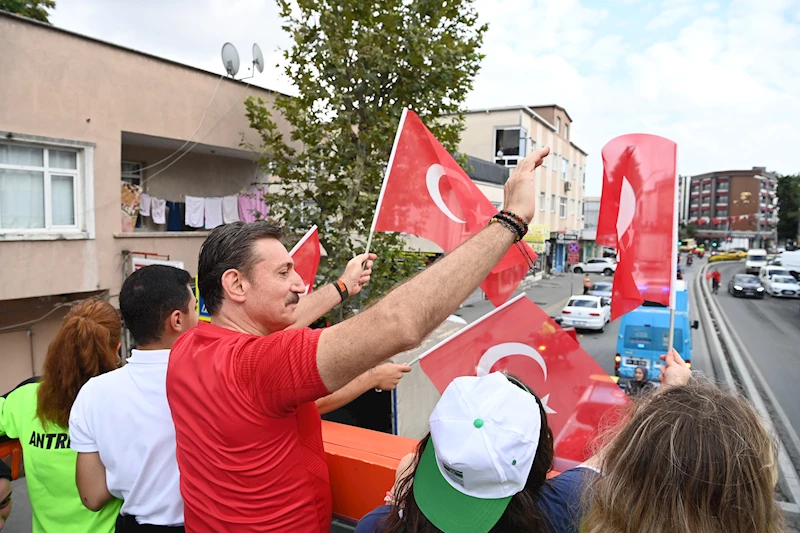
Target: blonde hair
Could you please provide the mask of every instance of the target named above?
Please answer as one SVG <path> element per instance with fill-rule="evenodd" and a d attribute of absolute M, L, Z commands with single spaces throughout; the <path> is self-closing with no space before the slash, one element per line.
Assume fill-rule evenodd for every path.
<path fill-rule="evenodd" d="M 718 387 L 705 378 L 698 378 L 688 385 L 669 388 L 633 404 L 625 424 L 602 453 L 602 474 L 586 491 L 587 512 L 582 523 L 581 533 L 673 533 L 690 531 L 694 533 L 777 533 L 783 531 L 783 516 L 774 499 L 778 473 L 777 468 L 778 446 L 776 438 L 767 428 L 756 411 L 740 393 L 732 389 Z"/>

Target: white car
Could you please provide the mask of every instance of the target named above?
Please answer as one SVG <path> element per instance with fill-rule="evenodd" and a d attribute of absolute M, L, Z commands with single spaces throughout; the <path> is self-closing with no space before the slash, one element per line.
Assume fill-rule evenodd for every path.
<path fill-rule="evenodd" d="M 796 298 L 800 297 L 800 285 L 794 277 L 787 275 L 773 275 L 772 277 L 762 281 L 763 284 L 767 293 L 775 297 L 779 297 Z"/>
<path fill-rule="evenodd" d="M 611 310 L 608 299 L 590 295 L 580 296 L 576 295 L 571 297 L 567 304 L 563 309 L 561 314 L 562 326 L 569 326 L 579 329 L 589 329 L 593 330 L 604 331 L 605 325 L 610 322 Z"/>
<path fill-rule="evenodd" d="M 581 263 L 577 263 L 572 270 L 576 273 L 601 273 L 607 276 L 611 275 L 616 271 L 617 265 L 613 259 L 607 258 L 595 258 Z"/>

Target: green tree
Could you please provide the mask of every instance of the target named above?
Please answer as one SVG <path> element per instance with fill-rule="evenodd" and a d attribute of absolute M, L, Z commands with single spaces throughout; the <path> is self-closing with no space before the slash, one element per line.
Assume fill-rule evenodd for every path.
<path fill-rule="evenodd" d="M 403 108 L 411 107 L 452 154 L 456 149 L 463 126 L 463 102 L 471 87 L 483 56 L 478 52 L 487 26 L 479 26 L 472 0 L 420 1 L 393 0 L 278 0 L 285 31 L 292 37 L 293 45 L 285 51 L 286 73 L 300 93 L 295 97 L 278 97 L 272 111 L 260 98 L 246 100 L 247 118 L 262 140 L 260 165 L 280 181 L 280 191 L 270 196 L 271 215 L 281 220 L 293 243 L 314 223 L 319 227 L 320 239 L 329 259 L 321 264 L 318 281 L 333 281 L 349 258 L 364 251 L 385 170 Z M 374 236 L 371 248 L 380 258 L 363 301 L 350 304 L 356 306 L 379 296 L 424 266 L 424 258 L 417 254 L 403 252 L 404 240 L 401 235 L 380 233 Z M 273 114 L 276 110 L 292 127 L 291 139 L 286 139 L 279 133 Z M 332 320 L 339 321 L 351 310 L 339 308 Z"/>
<path fill-rule="evenodd" d="M 54 0 L 0 0 L 0 10 L 37 20 L 42 22 L 49 23 L 48 17 L 49 17 L 48 9 L 53 10 L 57 4 Z"/>
<path fill-rule="evenodd" d="M 697 226 L 694 224 L 681 224 L 679 227 L 679 238 L 681 241 L 685 241 L 689 239 L 696 239 Z"/>
<path fill-rule="evenodd" d="M 779 213 L 779 217 L 777 229 L 779 240 L 789 240 L 794 241 L 798 236 L 798 223 L 800 223 L 800 175 L 784 176 L 779 177 L 777 191 Z"/>

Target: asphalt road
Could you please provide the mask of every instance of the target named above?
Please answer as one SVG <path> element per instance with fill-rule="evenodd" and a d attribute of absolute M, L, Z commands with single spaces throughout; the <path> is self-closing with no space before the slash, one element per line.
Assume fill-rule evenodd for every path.
<path fill-rule="evenodd" d="M 800 383 L 800 300 L 777 298 L 766 295 L 763 300 L 735 298 L 727 293 L 727 284 L 733 275 L 744 272 L 744 262 L 735 263 L 718 263 L 722 279 L 722 285 L 717 296 L 719 304 L 760 369 L 796 432 L 800 432 L 800 395 L 797 390 Z"/>

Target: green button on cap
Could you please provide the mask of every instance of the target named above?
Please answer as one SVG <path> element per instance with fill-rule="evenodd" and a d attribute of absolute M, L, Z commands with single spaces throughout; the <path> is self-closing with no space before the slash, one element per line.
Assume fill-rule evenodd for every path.
<path fill-rule="evenodd" d="M 481 428 L 484 424 L 483 420 L 480 418 L 478 418 L 474 420 L 474 427 L 479 428 Z"/>

